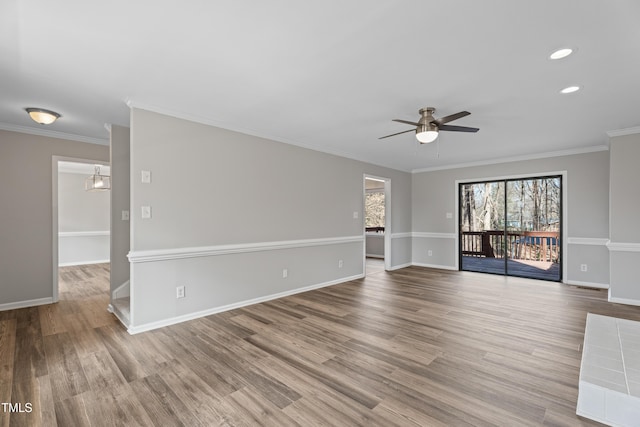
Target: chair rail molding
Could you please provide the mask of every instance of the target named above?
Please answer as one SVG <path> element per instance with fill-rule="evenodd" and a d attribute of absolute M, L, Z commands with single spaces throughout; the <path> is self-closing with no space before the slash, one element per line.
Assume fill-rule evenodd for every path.
<path fill-rule="evenodd" d="M 131 263 L 151 262 L 156 261 L 224 255 L 231 254 L 298 248 L 341 244 L 350 243 L 364 243 L 364 238 L 363 234 L 358 236 L 352 236 L 325 238 L 295 240 L 238 244 L 164 249 L 157 250 L 131 251 L 127 256 Z"/>

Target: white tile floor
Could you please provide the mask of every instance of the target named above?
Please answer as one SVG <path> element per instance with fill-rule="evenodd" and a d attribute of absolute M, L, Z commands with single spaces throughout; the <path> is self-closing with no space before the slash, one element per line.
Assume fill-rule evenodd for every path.
<path fill-rule="evenodd" d="M 588 313 L 587 318 L 580 375 L 577 414 L 613 426 L 640 426 L 640 322 L 598 315 Z"/>

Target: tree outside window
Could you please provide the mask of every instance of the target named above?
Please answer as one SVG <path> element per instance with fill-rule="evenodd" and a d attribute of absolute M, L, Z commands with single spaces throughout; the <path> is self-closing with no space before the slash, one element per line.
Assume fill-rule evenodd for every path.
<path fill-rule="evenodd" d="M 367 192 L 365 196 L 365 227 L 385 227 L 385 197 L 384 192 Z"/>

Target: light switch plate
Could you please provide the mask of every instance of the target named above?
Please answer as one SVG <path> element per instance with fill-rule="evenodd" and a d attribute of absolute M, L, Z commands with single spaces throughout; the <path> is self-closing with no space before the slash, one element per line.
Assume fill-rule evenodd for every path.
<path fill-rule="evenodd" d="M 142 170 L 141 173 L 141 182 L 144 183 L 151 183 L 151 172 L 149 171 Z"/>
<path fill-rule="evenodd" d="M 122 213 L 122 221 L 128 221 L 130 218 L 130 214 L 128 210 L 123 210 Z"/>
<path fill-rule="evenodd" d="M 353 219 L 358 219 L 359 215 L 358 211 L 354 211 L 353 214 Z"/>
<path fill-rule="evenodd" d="M 141 215 L 142 219 L 150 219 L 151 217 L 151 207 L 149 206 L 142 206 L 141 211 Z"/>
<path fill-rule="evenodd" d="M 451 212 L 447 212 L 446 214 L 446 218 L 448 219 L 452 219 L 453 218 L 453 214 Z"/>

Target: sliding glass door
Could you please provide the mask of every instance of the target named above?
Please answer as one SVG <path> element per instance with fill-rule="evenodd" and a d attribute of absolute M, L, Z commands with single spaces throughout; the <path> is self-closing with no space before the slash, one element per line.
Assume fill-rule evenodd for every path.
<path fill-rule="evenodd" d="M 459 184 L 459 218 L 460 242 L 459 253 L 461 270 L 499 274 L 555 281 L 561 281 L 561 246 L 560 242 L 562 218 L 562 181 L 561 176 L 514 179 Z"/>

